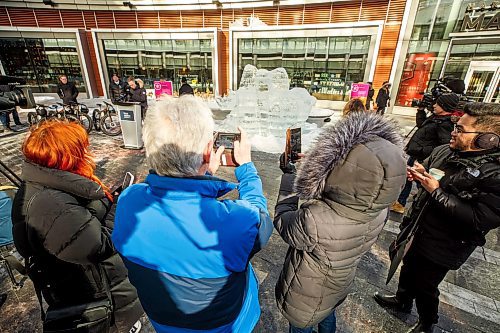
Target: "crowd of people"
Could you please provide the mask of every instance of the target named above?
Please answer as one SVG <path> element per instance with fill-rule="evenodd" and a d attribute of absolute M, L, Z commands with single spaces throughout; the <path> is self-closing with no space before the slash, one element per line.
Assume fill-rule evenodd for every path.
<path fill-rule="evenodd" d="M 387 220 L 389 209 L 403 213 L 414 182 L 418 190 L 401 223 L 402 234 L 410 229 L 411 245 L 404 257 L 396 294 L 376 293 L 373 298 L 382 306 L 405 312 L 411 311 L 415 300 L 419 319 L 411 333 L 430 333 L 438 320 L 439 286 L 448 271 L 458 269 L 478 246 L 484 246 L 487 232 L 500 226 L 500 104 L 468 103 L 461 114 L 457 112 L 459 97 L 451 92 L 437 97 L 431 117 L 421 107 L 417 114 L 417 130 L 405 148 L 398 124 L 383 115 L 388 102 L 388 82 L 377 96 L 377 112 L 370 112 L 373 93 L 367 103 L 355 98 L 346 105 L 342 119 L 332 126 L 325 127 L 310 149 L 295 164 L 280 156 L 280 168 L 283 172 L 272 219 L 257 168 L 252 161 L 250 141 L 244 129 L 239 128 L 240 139 L 234 142 L 236 184 L 216 177 L 225 147 L 213 148 L 214 123 L 210 109 L 183 85 L 181 97 L 161 100 L 149 109 L 142 81 L 129 77 L 126 83 L 114 74 L 109 87 L 111 99 L 117 100 L 125 95 L 140 103 L 145 117 L 143 135 L 147 162 L 151 170 L 145 181 L 125 188 L 109 188 L 96 176 L 87 133 L 78 124 L 52 120 L 41 123 L 29 133 L 23 145 L 22 184 L 12 203 L 13 242 L 24 259 L 41 305 L 43 298 L 49 307 L 43 314 L 45 329 L 61 330 L 76 322 L 94 332 L 137 332 L 141 329 L 140 317 L 144 312 L 157 332 L 252 332 L 260 317 L 258 293 L 259 282 L 251 264 L 252 257 L 266 246 L 274 229 L 289 247 L 275 288 L 276 306 L 289 323 L 290 333 L 332 333 L 336 331 L 336 310 L 345 300 L 351 289 L 360 259 L 373 245 Z M 76 99 L 73 86 L 61 78 L 61 98 Z M 236 188 L 239 195 L 237 200 L 220 198 Z M 88 311 L 102 309 L 99 316 L 82 315 L 82 305 Z"/>

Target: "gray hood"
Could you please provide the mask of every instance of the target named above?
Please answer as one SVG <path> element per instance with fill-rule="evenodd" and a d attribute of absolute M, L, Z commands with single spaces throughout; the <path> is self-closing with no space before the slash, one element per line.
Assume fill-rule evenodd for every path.
<path fill-rule="evenodd" d="M 356 112 L 341 120 L 332 127 L 325 128 L 316 140 L 299 168 L 295 184 L 295 190 L 302 199 L 326 199 L 363 213 L 377 212 L 385 208 L 397 198 L 405 181 L 406 171 L 406 165 L 402 149 L 402 138 L 399 132 L 396 122 L 373 113 Z"/>

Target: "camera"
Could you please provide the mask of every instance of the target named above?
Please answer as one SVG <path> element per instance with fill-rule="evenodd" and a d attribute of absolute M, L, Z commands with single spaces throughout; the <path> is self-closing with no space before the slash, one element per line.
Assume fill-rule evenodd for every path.
<path fill-rule="evenodd" d="M 437 80 L 435 84 L 430 93 L 422 93 L 423 95 L 422 99 L 413 99 L 411 105 L 412 107 L 416 107 L 420 109 L 427 109 L 432 112 L 433 110 L 433 106 L 441 95 L 445 93 L 455 93 L 460 97 L 460 101 L 458 109 L 463 109 L 463 104 L 469 101 L 464 94 L 465 84 L 463 80 L 452 77 L 445 77 Z"/>
<path fill-rule="evenodd" d="M 32 91 L 30 87 L 26 86 L 26 81 L 22 78 L 10 76 L 6 76 L 0 75 L 0 111 L 9 111 L 13 109 L 18 106 L 22 108 L 27 109 L 35 108 L 36 105 Z"/>

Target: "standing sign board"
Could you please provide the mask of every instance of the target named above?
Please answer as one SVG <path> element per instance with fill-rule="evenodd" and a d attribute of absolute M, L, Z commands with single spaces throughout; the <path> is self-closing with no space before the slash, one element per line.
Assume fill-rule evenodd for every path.
<path fill-rule="evenodd" d="M 361 99 L 364 105 L 366 104 L 366 100 L 368 96 L 369 88 L 370 88 L 369 84 L 361 83 L 353 83 L 352 86 L 351 95 L 351 99 L 353 98 L 357 98 Z"/>
<path fill-rule="evenodd" d="M 154 87 L 155 95 L 156 99 L 158 99 L 163 95 L 167 95 L 172 96 L 173 94 L 173 85 L 172 81 L 154 81 Z"/>
<path fill-rule="evenodd" d="M 142 132 L 142 128 L 141 107 L 139 102 L 115 102 L 114 105 L 116 106 L 119 116 L 123 139 L 124 143 L 123 148 L 134 149 L 140 149 L 143 147 Z"/>

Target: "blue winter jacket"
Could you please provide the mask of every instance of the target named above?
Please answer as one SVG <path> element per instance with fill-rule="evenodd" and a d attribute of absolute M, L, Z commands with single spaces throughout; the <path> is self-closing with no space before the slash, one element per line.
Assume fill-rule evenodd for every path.
<path fill-rule="evenodd" d="M 157 332 L 214 332 L 251 332 L 261 315 L 258 299 L 258 282 L 249 261 L 267 242 L 273 229 L 262 190 L 262 184 L 253 163 L 247 163 L 235 169 L 238 185 L 210 176 L 175 178 L 149 174 L 144 183 L 130 186 L 119 197 L 112 239 L 129 272 L 129 279 L 136 288 L 144 309 Z M 237 187 L 239 192 L 240 200 L 216 200 L 221 196 Z"/>

